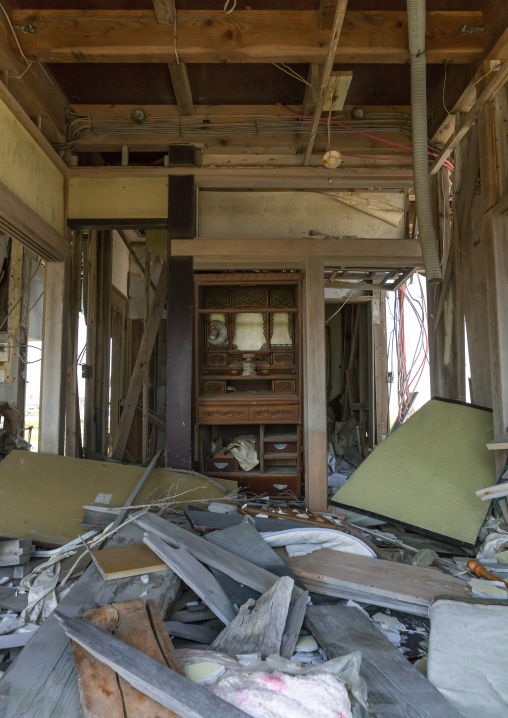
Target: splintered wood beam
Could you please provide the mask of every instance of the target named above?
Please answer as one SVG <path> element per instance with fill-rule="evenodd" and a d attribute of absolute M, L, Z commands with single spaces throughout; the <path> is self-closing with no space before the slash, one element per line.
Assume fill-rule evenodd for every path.
<path fill-rule="evenodd" d="M 176 62 L 174 35 L 167 25 L 159 24 L 153 10 L 65 10 L 32 8 L 12 11 L 13 25 L 32 25 L 37 31 L 30 34 L 19 33 L 18 38 L 28 59 L 43 62 L 100 62 L 159 63 Z M 272 10 L 236 10 L 231 15 L 219 10 L 178 10 L 176 21 L 178 59 L 185 63 L 251 62 L 324 63 L 332 34 L 329 30 L 320 30 L 318 11 Z M 346 16 L 340 44 L 336 50 L 334 61 L 338 63 L 406 63 L 410 60 L 407 39 L 407 13 L 403 11 L 349 11 Z M 485 52 L 482 33 L 460 34 L 461 27 L 482 25 L 482 13 L 478 11 L 436 11 L 427 13 L 427 39 L 426 57 L 429 63 L 464 63 L 479 62 Z"/>
<path fill-rule="evenodd" d="M 507 59 L 493 75 L 470 110 L 466 113 L 454 134 L 445 145 L 432 165 L 429 172 L 430 176 L 435 175 L 450 156 L 454 149 L 467 133 L 478 117 L 485 104 L 491 100 L 497 92 L 508 80 L 508 61 Z"/>
<path fill-rule="evenodd" d="M 194 113 L 192 94 L 185 63 L 169 63 L 168 65 L 174 92 L 177 102 L 179 114 L 185 116 L 192 116 Z"/>
<path fill-rule="evenodd" d="M 167 25 L 170 24 L 174 24 L 175 18 L 175 5 L 174 0 L 153 0 L 153 5 L 157 20 L 158 23 Z"/>
<path fill-rule="evenodd" d="M 337 0 L 334 18 L 331 30 L 331 37 L 323 69 L 320 80 L 320 87 L 309 139 L 306 150 L 304 164 L 308 165 L 310 161 L 319 124 L 328 88 L 331 73 L 336 55 L 338 43 L 345 17 L 347 4 L 347 0 Z"/>

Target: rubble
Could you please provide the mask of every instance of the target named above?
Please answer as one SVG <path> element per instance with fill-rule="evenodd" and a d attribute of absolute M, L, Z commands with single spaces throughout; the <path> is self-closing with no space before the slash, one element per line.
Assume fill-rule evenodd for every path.
<path fill-rule="evenodd" d="M 146 508 L 112 507 L 112 517 L 126 511 L 123 523 L 92 531 L 54 550 L 36 546 L 31 559 L 38 561 L 29 575 L 17 580 L 6 575 L 0 594 L 0 606 L 8 607 L 0 620 L 0 670 L 7 670 L 0 683 L 0 704 L 8 718 L 24 714 L 26 701 L 43 701 L 50 711 L 65 704 L 71 714 L 137 717 L 135 705 L 159 706 L 157 715 L 209 715 L 214 704 L 222 716 L 311 716 L 317 704 L 320 718 L 342 716 L 401 718 L 400 705 L 419 718 L 458 717 L 459 713 L 424 676 L 433 628 L 427 619 L 444 595 L 449 603 L 474 605 L 474 597 L 501 596 L 508 611 L 506 584 L 472 577 L 473 565 L 469 555 L 456 555 L 458 548 L 387 524 L 374 528 L 349 523 L 344 515 L 310 513 L 299 507 L 284 507 L 281 502 L 247 505 L 219 502 L 218 512 L 195 506 L 164 518 Z M 486 522 L 482 551 L 491 563 L 505 550 L 507 534 L 500 519 Z M 73 640 L 74 657 L 65 670 L 78 673 L 82 707 L 57 677 L 67 644 L 65 633 Z M 20 698 L 27 672 L 49 644 L 55 646 L 45 654 L 43 673 L 25 686 L 26 697 Z M 121 684 L 122 692 L 104 702 L 104 689 Z M 430 651 L 429 671 L 436 676 L 434 653 Z M 210 697 L 206 713 L 203 692 Z M 382 707 L 390 699 L 390 712 Z"/>

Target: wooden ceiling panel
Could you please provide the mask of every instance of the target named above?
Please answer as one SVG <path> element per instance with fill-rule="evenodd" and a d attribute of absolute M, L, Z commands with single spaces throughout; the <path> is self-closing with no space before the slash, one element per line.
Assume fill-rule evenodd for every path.
<path fill-rule="evenodd" d="M 176 104 L 168 68 L 165 64 L 152 64 L 148 65 L 124 63 L 120 64 L 92 64 L 83 63 L 70 65 L 60 64 L 49 65 L 50 69 L 72 104 L 152 104 L 157 97 L 157 104 Z"/>

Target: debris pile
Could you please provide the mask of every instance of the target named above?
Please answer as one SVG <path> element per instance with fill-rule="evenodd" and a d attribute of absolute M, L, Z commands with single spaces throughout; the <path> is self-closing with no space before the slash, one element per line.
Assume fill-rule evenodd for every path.
<path fill-rule="evenodd" d="M 55 549 L 24 538 L 0 542 L 0 581 L 0 671 L 0 704 L 5 717 L 29 715 L 29 705 L 42 705 L 47 716 L 56 714 L 133 718 L 141 715 L 186 716 L 343 718 L 400 717 L 433 718 L 481 715 L 481 700 L 489 707 L 489 716 L 500 718 L 507 713 L 506 667 L 499 636 L 505 637 L 508 614 L 508 528 L 502 516 L 489 515 L 480 532 L 482 544 L 479 550 L 450 543 L 378 519 L 374 527 L 364 525 L 360 514 L 307 512 L 301 507 L 259 500 L 242 503 L 221 491 L 212 502 L 186 506 L 185 513 L 160 513 L 160 502 L 137 504 L 137 496 L 152 469 L 144 471 L 124 505 L 108 508 L 111 525 L 93 530 Z M 473 658 L 468 643 L 474 633 L 477 650 Z M 468 692 L 479 680 L 486 690 Z"/>

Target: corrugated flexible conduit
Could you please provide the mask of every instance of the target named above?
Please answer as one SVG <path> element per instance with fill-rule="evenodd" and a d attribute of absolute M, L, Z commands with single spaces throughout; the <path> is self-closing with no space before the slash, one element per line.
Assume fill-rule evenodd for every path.
<path fill-rule="evenodd" d="M 421 246 L 427 281 L 434 284 L 442 282 L 442 273 L 439 258 L 438 245 L 433 221 L 428 163 L 426 80 L 425 36 L 426 28 L 426 0 L 407 0 L 409 47 L 411 66 L 411 93 L 412 115 L 414 184 L 415 184 L 416 210 Z"/>

